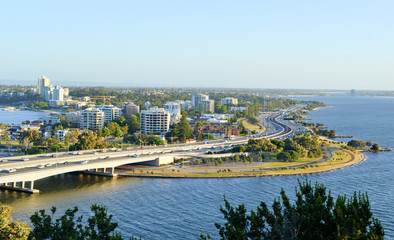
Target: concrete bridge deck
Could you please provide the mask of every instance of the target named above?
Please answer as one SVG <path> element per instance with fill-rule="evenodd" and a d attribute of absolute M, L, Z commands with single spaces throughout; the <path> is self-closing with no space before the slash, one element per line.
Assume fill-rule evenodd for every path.
<path fill-rule="evenodd" d="M 215 148 L 238 144 L 245 144 L 250 139 L 246 137 L 233 140 L 225 141 L 221 140 L 211 141 L 207 143 L 183 144 L 173 145 L 166 147 L 146 147 L 146 149 L 137 148 L 109 150 L 91 150 L 68 153 L 64 152 L 58 153 L 39 155 L 26 155 L 22 157 L 14 157 L 0 158 L 0 188 L 9 189 L 34 193 L 39 192 L 34 187 L 34 181 L 55 175 L 78 171 L 109 176 L 116 176 L 114 168 L 121 165 L 146 162 L 150 162 L 158 166 L 162 164 L 167 164 L 172 162 L 174 157 L 184 157 L 193 153 L 199 154 Z M 268 118 L 275 124 L 282 128 L 269 135 L 262 134 L 254 136 L 253 139 L 268 138 L 278 138 L 287 136 L 294 132 L 292 128 L 277 120 L 279 115 Z"/>

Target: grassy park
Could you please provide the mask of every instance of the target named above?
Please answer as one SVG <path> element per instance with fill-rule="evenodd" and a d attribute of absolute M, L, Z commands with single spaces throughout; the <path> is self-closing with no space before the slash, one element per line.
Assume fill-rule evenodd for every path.
<path fill-rule="evenodd" d="M 158 167 L 138 166 L 126 166 L 120 170 L 120 175 L 127 176 L 150 177 L 188 178 L 211 178 L 234 177 L 272 176 L 275 175 L 291 175 L 317 173 L 335 170 L 355 164 L 363 160 L 363 155 L 357 151 L 353 152 L 349 150 L 343 149 L 343 145 L 334 144 L 331 158 L 300 158 L 299 160 L 291 162 L 283 162 L 277 160 L 275 154 L 268 154 L 262 162 L 255 159 L 252 161 L 233 161 L 235 154 L 211 155 L 204 156 L 209 162 L 199 164 L 195 164 L 197 160 L 196 158 L 186 159 L 182 162 L 165 166 Z M 225 158 L 227 155 L 228 161 L 223 160 L 219 167 L 215 162 Z"/>

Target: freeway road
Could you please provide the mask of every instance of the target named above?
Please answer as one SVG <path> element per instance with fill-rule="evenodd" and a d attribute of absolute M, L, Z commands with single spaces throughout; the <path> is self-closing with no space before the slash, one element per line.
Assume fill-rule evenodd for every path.
<path fill-rule="evenodd" d="M 90 150 L 70 153 L 62 152 L 53 154 L 37 155 L 28 155 L 21 157 L 14 157 L 0 158 L 0 183 L 23 181 L 32 181 L 46 177 L 68 172 L 79 171 L 83 171 L 88 169 L 107 168 L 113 168 L 121 165 L 149 161 L 166 157 L 170 159 L 181 156 L 204 153 L 209 150 L 220 149 L 247 143 L 249 136 L 232 140 L 221 140 L 209 141 L 204 143 L 184 144 L 178 144 L 174 145 L 153 147 L 120 149 L 102 150 Z M 255 139 L 266 138 L 283 138 L 295 133 L 293 127 L 283 121 L 283 114 L 270 115 L 266 120 L 275 128 L 266 133 L 250 136 Z"/>

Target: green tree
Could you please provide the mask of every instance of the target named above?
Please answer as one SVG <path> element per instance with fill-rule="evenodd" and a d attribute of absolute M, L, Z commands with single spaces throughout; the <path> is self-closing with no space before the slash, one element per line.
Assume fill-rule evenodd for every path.
<path fill-rule="evenodd" d="M 102 130 L 102 136 L 105 137 L 109 136 L 111 133 L 108 127 L 104 126 Z"/>
<path fill-rule="evenodd" d="M 354 140 L 349 141 L 347 145 L 351 147 L 358 148 L 362 148 L 366 147 L 366 143 L 364 141 L 358 140 L 352 139 Z"/>
<path fill-rule="evenodd" d="M 196 126 L 199 127 L 205 126 L 204 125 L 201 121 L 197 121 L 199 122 L 196 122 Z"/>
<path fill-rule="evenodd" d="M 249 133 L 245 126 L 244 126 L 242 122 L 239 127 L 240 133 L 241 134 L 247 135 Z"/>
<path fill-rule="evenodd" d="M 299 191 L 296 187 L 296 202 L 292 204 L 282 188 L 280 198 L 274 200 L 271 212 L 263 201 L 254 212 L 253 209 L 248 215 L 244 203 L 235 208 L 224 198 L 225 206 L 220 208 L 226 221 L 224 225 L 214 224 L 219 231 L 220 239 L 240 239 L 244 240 L 251 239 L 325 239 L 329 240 L 340 239 L 384 239 L 384 231 L 379 220 L 374 218 L 370 208 L 369 200 L 367 194 L 354 193 L 353 197 L 339 196 L 335 202 L 324 185 L 316 183 L 314 187 L 307 180 L 303 183 L 299 182 Z M 208 233 L 208 236 L 201 235 L 201 239 L 211 239 Z"/>
<path fill-rule="evenodd" d="M 13 220 L 11 216 L 13 209 L 12 207 L 5 205 L 1 204 L 0 207 L 0 239 L 5 240 L 27 240 L 31 230 L 28 224 L 18 221 L 11 221 Z"/>
<path fill-rule="evenodd" d="M 78 136 L 78 143 L 76 144 L 76 148 L 79 150 L 86 150 L 90 149 L 101 148 L 105 147 L 105 142 L 102 141 L 102 139 L 98 139 L 97 134 L 93 132 L 89 131 L 87 132 L 85 132 Z"/>
<path fill-rule="evenodd" d="M 106 126 L 109 130 L 111 135 L 114 135 L 117 127 L 119 127 L 119 124 L 115 122 L 111 122 L 107 124 L 106 125 Z"/>
<path fill-rule="evenodd" d="M 52 218 L 56 212 L 56 208 L 52 206 L 51 214 L 46 214 L 45 210 L 41 210 L 30 217 L 33 226 L 33 230 L 30 235 L 29 239 L 47 239 L 56 240 L 71 239 L 82 240 L 86 239 L 115 240 L 119 240 L 123 239 L 120 233 L 116 231 L 118 224 L 112 221 L 113 216 L 108 213 L 108 208 L 95 204 L 90 207 L 93 214 L 90 218 L 88 218 L 86 223 L 82 223 L 83 216 L 76 217 L 76 213 L 78 212 L 78 208 L 76 207 L 66 210 L 65 214 L 56 220 Z M 132 239 L 137 239 L 133 237 Z"/>
<path fill-rule="evenodd" d="M 117 137 L 121 137 L 123 134 L 123 132 L 120 127 L 116 127 L 114 133 L 115 136 Z"/>
<path fill-rule="evenodd" d="M 377 152 L 379 151 L 379 145 L 376 143 L 372 145 L 371 150 Z"/>
<path fill-rule="evenodd" d="M 187 114 L 184 110 L 182 113 L 182 116 L 179 123 L 176 124 L 174 129 L 175 133 L 175 135 L 178 139 L 178 140 L 183 143 L 185 142 L 187 138 L 189 138 L 191 134 L 190 130 L 190 126 L 188 121 L 187 120 Z"/>

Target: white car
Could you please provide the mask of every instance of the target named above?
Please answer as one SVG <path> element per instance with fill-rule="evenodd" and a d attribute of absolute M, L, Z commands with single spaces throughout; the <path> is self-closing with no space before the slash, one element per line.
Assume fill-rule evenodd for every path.
<path fill-rule="evenodd" d="M 86 164 L 90 161 L 87 160 L 85 160 L 80 163 L 81 164 Z"/>
<path fill-rule="evenodd" d="M 22 157 L 21 160 L 24 161 L 28 161 L 30 159 Z"/>
<path fill-rule="evenodd" d="M 45 164 L 45 167 L 49 167 L 53 165 L 52 163 L 49 163 Z"/>
<path fill-rule="evenodd" d="M 46 166 L 42 165 L 38 165 L 37 168 L 40 169 L 44 168 Z"/>
<path fill-rule="evenodd" d="M 15 168 L 6 170 L 8 173 L 12 173 L 17 171 L 16 170 Z"/>

